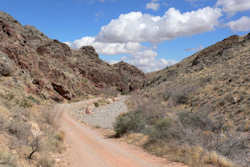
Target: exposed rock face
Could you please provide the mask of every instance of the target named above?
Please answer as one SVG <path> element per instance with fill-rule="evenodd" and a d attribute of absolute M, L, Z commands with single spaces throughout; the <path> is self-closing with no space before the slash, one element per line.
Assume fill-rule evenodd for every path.
<path fill-rule="evenodd" d="M 52 83 L 52 85 L 55 91 L 59 93 L 60 95 L 68 100 L 71 100 L 71 96 L 69 91 L 68 90 L 64 90 L 66 89 L 62 86 L 55 83 Z"/>
<path fill-rule="evenodd" d="M 24 32 L 23 30 L 22 35 L 24 38 L 24 43 L 25 43 L 35 49 L 40 46 L 51 41 L 48 37 L 38 30 L 33 26 L 27 25 L 24 26 Z"/>
<path fill-rule="evenodd" d="M 95 50 L 92 46 L 85 46 L 78 50 L 71 50 L 67 45 L 56 40 L 49 39 L 48 37 L 34 27 L 29 25 L 23 26 L 13 18 L 4 12 L 0 12 L 0 75 L 3 76 L 13 75 L 18 80 L 27 81 L 30 83 L 22 86 L 28 86 L 27 90 L 46 98 L 56 99 L 58 102 L 62 97 L 68 100 L 88 94 L 96 94 L 101 93 L 111 87 L 115 90 L 123 92 L 140 88 L 139 84 L 131 89 L 129 88 L 132 84 L 129 82 L 143 83 L 144 74 L 135 68 L 130 69 L 135 70 L 133 80 L 128 80 L 127 74 L 118 70 L 107 63 L 101 60 Z M 136 75 L 139 75 L 138 79 Z"/>
<path fill-rule="evenodd" d="M 120 62 L 113 65 L 113 66 L 118 73 L 122 76 L 124 77 L 122 78 L 125 83 L 128 83 L 127 92 L 132 91 L 138 89 L 142 87 L 144 83 L 145 77 L 144 73 L 136 68 L 137 67 L 128 64 L 124 62 Z"/>
<path fill-rule="evenodd" d="M 120 70 L 119 68 L 119 64 L 115 66 L 113 66 L 100 60 L 98 56 L 93 47 L 87 46 L 88 47 L 83 47 L 79 50 L 73 52 L 73 57 L 74 57 L 76 61 L 72 63 L 74 69 L 78 71 L 82 77 L 85 77 L 94 82 L 96 87 L 100 88 L 111 87 L 115 87 L 120 91 L 124 93 L 137 89 L 142 87 L 145 77 L 144 73 L 143 73 L 136 68 L 124 63 L 123 68 L 124 66 L 124 70 Z M 128 69 L 129 69 L 134 72 L 131 73 L 127 72 L 129 73 L 124 72 Z M 133 85 L 132 89 L 130 89 L 131 85 Z M 127 75 L 131 74 L 131 76 Z M 130 82 L 134 82 L 133 84 Z"/>

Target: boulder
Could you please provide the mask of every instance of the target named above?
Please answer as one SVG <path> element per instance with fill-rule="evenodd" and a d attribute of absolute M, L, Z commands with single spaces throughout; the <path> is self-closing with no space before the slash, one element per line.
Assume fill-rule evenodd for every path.
<path fill-rule="evenodd" d="M 80 51 L 82 55 L 85 55 L 89 57 L 90 58 L 91 58 L 95 59 L 99 57 L 95 49 L 93 48 L 95 47 L 89 46 L 84 46 L 80 48 Z"/>
<path fill-rule="evenodd" d="M 15 68 L 14 64 L 5 53 L 1 52 L 0 53 L 0 77 L 3 76 L 9 76 L 14 72 Z"/>

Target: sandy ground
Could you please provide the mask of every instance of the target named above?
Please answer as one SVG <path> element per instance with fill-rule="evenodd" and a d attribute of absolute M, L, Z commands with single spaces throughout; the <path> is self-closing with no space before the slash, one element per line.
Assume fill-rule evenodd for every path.
<path fill-rule="evenodd" d="M 68 146 L 67 153 L 67 159 L 71 162 L 68 162 L 68 166 L 75 167 L 181 167 L 182 165 L 176 163 L 170 162 L 164 159 L 153 156 L 145 152 L 141 149 L 135 146 L 129 145 L 128 144 L 119 142 L 114 139 L 104 137 L 101 133 L 96 130 L 85 125 L 81 124 L 72 118 L 66 111 L 70 109 L 71 110 L 81 106 L 82 105 L 95 101 L 95 99 L 83 102 L 77 104 L 74 108 L 74 104 L 66 104 L 58 105 L 57 108 L 58 110 L 63 111 L 61 115 L 59 124 L 60 128 L 64 131 L 65 135 L 65 141 Z"/>

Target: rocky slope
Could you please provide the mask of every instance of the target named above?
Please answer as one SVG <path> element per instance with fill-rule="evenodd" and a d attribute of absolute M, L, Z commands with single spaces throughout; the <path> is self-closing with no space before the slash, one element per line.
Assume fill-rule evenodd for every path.
<path fill-rule="evenodd" d="M 250 57 L 250 33 L 247 35 L 242 37 L 238 36 L 232 36 L 205 49 L 185 59 L 181 62 L 175 65 L 158 72 L 150 76 L 146 84 L 145 92 L 154 93 L 158 92 L 158 90 L 164 87 L 165 91 L 161 96 L 166 100 L 171 93 L 170 89 L 183 92 L 182 93 L 189 97 L 185 103 L 195 111 L 203 105 L 211 105 L 213 112 L 223 116 L 225 120 L 229 117 L 237 128 L 242 129 L 245 123 L 249 121 L 250 101 Z"/>
<path fill-rule="evenodd" d="M 89 46 L 85 46 L 78 50 L 72 50 L 67 45 L 56 40 L 52 40 L 32 26 L 23 26 L 16 20 L 7 14 L 0 11 L 0 75 L 3 77 L 10 76 L 13 80 L 17 80 L 19 83 L 26 82 L 20 85 L 26 90 L 35 95 L 47 99 L 52 99 L 57 101 L 61 101 L 64 99 L 70 100 L 88 94 L 94 94 L 118 92 L 126 93 L 139 88 L 143 85 L 144 75 L 141 71 L 124 63 L 122 72 L 118 67 L 119 65 L 112 66 L 101 60 L 93 47 Z M 128 73 L 133 73 L 133 76 L 126 74 Z"/>
<path fill-rule="evenodd" d="M 249 166 L 250 162 L 250 95 L 250 33 L 244 36 L 232 36 L 205 49 L 185 59 L 177 64 L 159 71 L 147 75 L 147 80 L 144 85 L 144 89 L 135 94 L 130 101 L 133 112 L 127 115 L 121 116 L 116 125 L 118 134 L 128 131 L 142 132 L 150 136 L 154 140 L 145 147 L 156 153 L 174 154 L 175 159 L 182 161 L 192 166 L 200 166 L 202 161 L 203 166 L 211 164 L 218 166 L 233 166 L 231 162 L 238 164 L 234 166 Z M 229 159 L 224 161 L 217 157 L 212 163 L 211 156 L 207 151 L 211 152 L 215 151 L 220 156 L 224 156 Z M 161 144 L 157 148 L 157 144 L 163 141 L 167 143 L 165 150 Z"/>

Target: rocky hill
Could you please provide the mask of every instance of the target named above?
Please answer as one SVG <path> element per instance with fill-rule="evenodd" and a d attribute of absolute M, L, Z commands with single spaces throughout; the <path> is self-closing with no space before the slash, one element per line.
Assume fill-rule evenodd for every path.
<path fill-rule="evenodd" d="M 243 36 L 232 36 L 205 49 L 185 59 L 177 64 L 147 75 L 147 80 L 142 91 L 136 93 L 130 102 L 132 107 L 133 112 L 120 118 L 121 124 L 117 123 L 117 128 L 118 134 L 128 131 L 141 132 L 151 136 L 152 142 L 144 146 L 155 153 L 166 154 L 169 156 L 173 153 L 174 160 L 182 161 L 192 166 L 200 166 L 202 161 L 203 166 L 211 164 L 218 166 L 235 166 L 249 166 L 250 162 L 250 95 L 250 34 Z M 218 156 L 215 161 L 210 159 L 214 150 Z M 162 144 L 157 145 L 163 141 L 167 143 L 164 151 Z M 224 161 L 218 157 L 223 156 L 229 159 Z M 127 128 L 123 129 L 120 127 L 130 127 L 131 129 Z"/>
<path fill-rule="evenodd" d="M 185 102 L 192 110 L 197 111 L 202 105 L 210 105 L 214 108 L 213 112 L 223 116 L 226 121 L 228 116 L 229 118 L 237 128 L 242 128 L 244 123 L 248 121 L 250 117 L 249 113 L 250 109 L 250 79 L 250 33 L 247 35 L 242 37 L 238 36 L 232 36 L 205 49 L 185 59 L 176 65 L 169 67 L 150 76 L 145 86 L 146 92 L 151 93 L 156 92 L 163 87 L 165 87 L 165 92 L 161 95 L 166 101 L 171 95 L 171 89 L 188 97 Z"/>
<path fill-rule="evenodd" d="M 19 90 L 24 90 L 40 98 L 51 99 L 58 101 L 75 99 L 88 94 L 111 94 L 119 92 L 125 93 L 140 88 L 143 84 L 145 76 L 141 71 L 127 64 L 123 64 L 122 71 L 117 65 L 113 66 L 101 60 L 93 47 L 89 46 L 85 46 L 78 50 L 73 50 L 65 44 L 58 41 L 50 39 L 45 35 L 32 26 L 23 26 L 16 20 L 7 14 L 0 11 L 0 74 L 2 79 L 7 80 L 2 77 L 8 77 L 8 84 L 23 87 Z M 133 76 L 126 75 L 132 72 Z"/>

